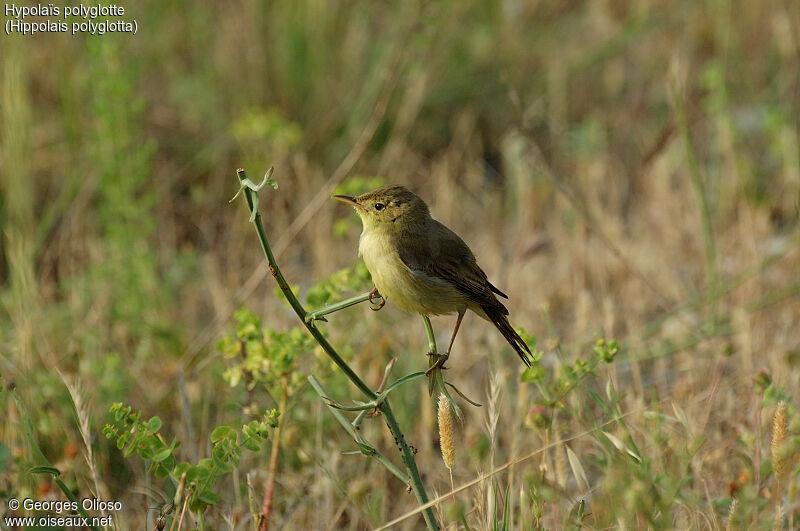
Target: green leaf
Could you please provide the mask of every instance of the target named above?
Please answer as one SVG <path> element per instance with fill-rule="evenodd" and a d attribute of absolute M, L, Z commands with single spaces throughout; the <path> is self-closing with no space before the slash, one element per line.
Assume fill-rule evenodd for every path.
<path fill-rule="evenodd" d="M 170 468 L 162 463 L 159 463 L 155 470 L 155 476 L 161 478 L 162 478 L 166 477 L 170 475 Z"/>
<path fill-rule="evenodd" d="M 546 371 L 539 366 L 535 364 L 534 365 L 527 367 L 523 372 L 520 377 L 520 382 L 535 382 L 542 381 L 546 376 Z"/>
<path fill-rule="evenodd" d="M 641 458 L 637 453 L 630 449 L 626 447 L 622 441 L 614 435 L 606 431 L 602 431 L 602 432 L 620 452 L 627 454 L 637 462 L 641 464 L 642 460 Z"/>
<path fill-rule="evenodd" d="M 222 425 L 215 428 L 212 432 L 210 436 L 210 441 L 213 443 L 217 443 L 225 439 L 230 440 L 235 442 L 237 437 L 237 433 L 235 429 L 229 426 Z"/>
<path fill-rule="evenodd" d="M 208 476 L 208 471 L 202 467 L 198 466 L 190 466 L 185 470 L 186 476 L 186 483 L 190 484 L 204 478 Z"/>
<path fill-rule="evenodd" d="M 508 531 L 510 523 L 510 509 L 512 504 L 510 495 L 510 487 L 507 485 L 505 493 L 503 515 L 503 531 Z"/>
<path fill-rule="evenodd" d="M 199 500 L 207 504 L 212 505 L 218 503 L 220 500 L 219 496 L 209 489 L 198 492 L 197 497 Z"/>
<path fill-rule="evenodd" d="M 581 464 L 579 459 L 569 446 L 565 446 L 567 453 L 569 463 L 580 489 L 584 492 L 589 492 L 589 485 L 587 477 L 583 467 Z"/>
<path fill-rule="evenodd" d="M 151 458 L 154 462 L 159 463 L 165 460 L 172 455 L 173 450 L 175 449 L 171 446 L 166 448 L 154 454 Z"/>
<path fill-rule="evenodd" d="M 247 437 L 242 443 L 242 447 L 243 446 L 249 450 L 255 452 L 259 452 L 261 449 L 259 444 L 252 438 Z"/>
<path fill-rule="evenodd" d="M 181 462 L 174 467 L 173 473 L 175 478 L 180 479 L 184 472 L 186 472 L 190 469 L 192 465 L 187 462 Z"/>
<path fill-rule="evenodd" d="M 381 394 L 381 396 L 386 396 L 390 392 L 399 386 L 412 380 L 420 377 L 425 376 L 425 372 L 417 372 L 402 377 L 397 380 L 388 386 Z"/>
<path fill-rule="evenodd" d="M 124 457 L 130 457 L 136 450 L 137 449 L 136 444 L 136 440 L 133 440 L 127 447 L 123 452 Z"/>
<path fill-rule="evenodd" d="M 367 456 L 371 456 L 375 454 L 376 450 L 372 446 L 360 442 L 356 442 L 362 454 L 366 455 Z"/>
<path fill-rule="evenodd" d="M 162 427 L 162 422 L 160 418 L 155 416 L 148 420 L 146 427 L 147 427 L 148 431 L 155 433 Z"/>
<path fill-rule="evenodd" d="M 50 466 L 36 466 L 31 468 L 29 472 L 32 474 L 48 474 L 54 477 L 60 477 L 60 469 Z"/>
<path fill-rule="evenodd" d="M 151 443 L 146 446 L 138 449 L 138 453 L 141 458 L 148 460 L 152 459 L 156 452 Z"/>
<path fill-rule="evenodd" d="M 603 410 L 607 415 L 611 416 L 613 415 L 613 411 L 599 395 L 590 389 L 587 389 L 588 393 Z"/>
<path fill-rule="evenodd" d="M 585 500 L 581 499 L 573 505 L 567 518 L 567 525 L 573 526 L 571 528 L 579 531 L 582 527 L 582 520 L 586 517 L 585 510 Z"/>
<path fill-rule="evenodd" d="M 212 457 L 214 464 L 222 473 L 226 473 L 231 471 L 232 467 L 226 462 L 227 455 L 223 453 L 216 452 L 212 452 Z"/>
<path fill-rule="evenodd" d="M 672 401 L 672 407 L 676 417 L 679 421 L 688 435 L 693 438 L 693 431 L 691 425 L 687 416 L 683 409 L 676 403 Z"/>

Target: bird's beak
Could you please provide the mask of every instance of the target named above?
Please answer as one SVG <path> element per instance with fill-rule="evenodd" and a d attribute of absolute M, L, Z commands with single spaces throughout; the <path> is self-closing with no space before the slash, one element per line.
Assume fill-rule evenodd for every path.
<path fill-rule="evenodd" d="M 333 198 L 334 199 L 339 201 L 350 205 L 356 207 L 360 206 L 358 202 L 356 201 L 354 197 L 342 195 L 334 195 Z"/>

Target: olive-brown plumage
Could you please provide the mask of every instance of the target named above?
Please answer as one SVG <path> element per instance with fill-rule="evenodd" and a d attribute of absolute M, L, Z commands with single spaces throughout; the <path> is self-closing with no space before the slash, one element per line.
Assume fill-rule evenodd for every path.
<path fill-rule="evenodd" d="M 333 198 L 352 205 L 362 220 L 363 228 L 358 251 L 363 258 L 378 291 L 385 300 L 392 300 L 400 309 L 425 315 L 458 314 L 456 326 L 445 358 L 449 354 L 462 319 L 467 308 L 494 324 L 526 365 L 530 365 L 529 348 L 509 323 L 507 309 L 496 296 L 508 298 L 503 292 L 491 284 L 469 248 L 459 236 L 432 217 L 425 202 L 404 186 L 388 185 L 355 197 L 337 196 Z"/>

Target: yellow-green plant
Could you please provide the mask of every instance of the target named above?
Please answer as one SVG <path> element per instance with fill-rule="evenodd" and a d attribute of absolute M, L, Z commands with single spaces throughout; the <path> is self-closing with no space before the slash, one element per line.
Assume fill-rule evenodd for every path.
<path fill-rule="evenodd" d="M 238 430 L 232 426 L 222 425 L 213 429 L 210 435 L 211 457 L 201 459 L 197 463 L 179 462 L 174 454 L 182 443 L 175 438 L 169 445 L 160 432 L 163 423 L 159 417 L 152 417 L 146 421 L 142 419 L 142 414 L 131 407 L 120 403 L 114 403 L 109 411 L 114 419 L 102 429 L 107 438 L 113 440 L 126 458 L 134 454 L 150 463 L 149 472 L 158 477 L 170 477 L 174 492 L 180 483 L 186 484 L 187 496 L 182 500 L 174 499 L 175 506 L 184 503 L 197 517 L 199 522 L 203 522 L 203 514 L 208 506 L 217 503 L 220 499 L 215 490 L 218 483 L 238 465 L 243 449 L 258 453 L 269 437 L 269 430 L 277 426 L 279 413 L 275 410 L 267 411 L 261 418 L 250 421 Z"/>

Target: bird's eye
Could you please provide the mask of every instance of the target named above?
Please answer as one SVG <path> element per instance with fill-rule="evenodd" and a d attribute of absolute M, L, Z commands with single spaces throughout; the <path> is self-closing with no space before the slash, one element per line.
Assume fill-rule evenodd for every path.
<path fill-rule="evenodd" d="M 382 210 L 385 206 L 383 203 L 376 203 L 375 205 L 375 209 L 378 211 Z"/>

